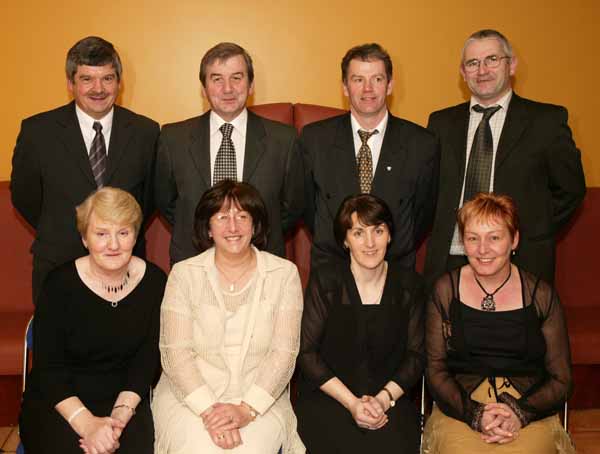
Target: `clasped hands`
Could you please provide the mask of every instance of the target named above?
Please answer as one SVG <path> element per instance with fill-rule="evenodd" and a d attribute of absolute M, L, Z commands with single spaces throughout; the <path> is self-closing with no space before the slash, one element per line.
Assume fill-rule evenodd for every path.
<path fill-rule="evenodd" d="M 114 410 L 110 417 L 99 417 L 92 415 L 87 417 L 80 433 L 81 438 L 79 441 L 80 446 L 84 453 L 89 454 L 111 454 L 117 451 L 120 446 L 119 439 L 131 416 L 127 410 L 123 411 Z"/>
<path fill-rule="evenodd" d="M 216 403 L 201 415 L 204 425 L 210 436 L 214 444 L 224 449 L 232 449 L 243 443 L 239 430 L 249 424 L 253 419 L 249 407 L 242 403 L 238 405 L 227 403 Z"/>
<path fill-rule="evenodd" d="M 360 398 L 356 398 L 349 407 L 349 410 L 357 425 L 362 428 L 372 430 L 377 430 L 384 426 L 388 421 L 388 417 L 386 414 L 387 408 L 384 408 L 384 404 L 375 397 L 367 395 L 364 395 Z"/>
<path fill-rule="evenodd" d="M 514 440 L 518 437 L 521 426 L 521 422 L 511 408 L 507 405 L 503 403 L 489 403 L 485 405 L 481 423 L 482 433 L 481 438 L 487 443 L 496 443 L 503 444 L 508 443 Z"/>

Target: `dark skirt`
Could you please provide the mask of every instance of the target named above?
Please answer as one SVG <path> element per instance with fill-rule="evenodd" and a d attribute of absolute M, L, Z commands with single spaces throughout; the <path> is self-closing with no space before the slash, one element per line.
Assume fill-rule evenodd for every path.
<path fill-rule="evenodd" d="M 20 437 L 27 454 L 83 454 L 79 444 L 80 437 L 54 408 L 46 402 L 31 398 L 26 398 L 23 403 L 19 420 Z M 144 399 L 136 408 L 136 412 L 127 425 L 120 438 L 119 454 L 153 454 L 154 434 L 153 420 L 148 399 Z M 109 416 L 115 401 L 107 402 L 87 402 L 86 406 L 96 416 Z"/>
<path fill-rule="evenodd" d="M 380 429 L 374 430 L 361 429 L 356 424 L 349 411 L 344 408 L 341 404 L 321 391 L 302 393 L 295 406 L 298 422 L 298 432 L 307 449 L 308 454 L 333 454 L 337 453 L 352 454 L 376 453 L 415 454 L 419 453 L 420 435 L 420 418 L 415 404 L 405 396 L 397 401 L 395 407 L 389 409 L 387 413 L 389 420 L 387 424 Z"/>

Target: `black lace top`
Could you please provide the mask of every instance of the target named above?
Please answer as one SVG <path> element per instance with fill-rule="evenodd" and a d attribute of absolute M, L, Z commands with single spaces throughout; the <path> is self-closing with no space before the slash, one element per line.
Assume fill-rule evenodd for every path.
<path fill-rule="evenodd" d="M 439 408 L 447 415 L 463 421 L 476 429 L 483 405 L 471 399 L 470 395 L 484 379 L 500 376 L 504 377 L 522 396 L 519 400 L 512 399 L 505 393 L 499 394 L 499 400 L 511 406 L 524 425 L 558 412 L 572 391 L 571 364 L 567 329 L 562 307 L 554 288 L 524 270 L 519 270 L 522 289 L 522 308 L 513 311 L 485 312 L 474 309 L 461 303 L 459 294 L 460 268 L 443 276 L 436 282 L 427 307 L 426 332 L 427 364 L 427 378 L 431 392 Z"/>

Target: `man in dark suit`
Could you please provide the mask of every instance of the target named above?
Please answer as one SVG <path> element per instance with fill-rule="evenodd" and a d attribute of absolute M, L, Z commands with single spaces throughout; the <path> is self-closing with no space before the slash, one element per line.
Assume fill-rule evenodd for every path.
<path fill-rule="evenodd" d="M 67 86 L 74 98 L 73 102 L 53 110 L 38 114 L 23 121 L 14 151 L 11 184 L 12 204 L 36 231 L 36 237 L 31 249 L 33 254 L 33 297 L 35 302 L 46 274 L 56 266 L 87 254 L 76 227 L 75 207 L 100 186 L 116 186 L 130 192 L 142 206 L 146 220 L 153 210 L 152 178 L 155 160 L 155 146 L 159 131 L 158 123 L 115 104 L 119 91 L 122 71 L 120 58 L 112 44 L 99 37 L 87 37 L 76 43 L 68 52 L 66 64 Z M 141 233 L 135 251 L 136 255 L 144 255 L 144 241 Z"/>
<path fill-rule="evenodd" d="M 432 235 L 427 247 L 426 274 L 431 280 L 446 271 L 467 263 L 456 227 L 456 211 L 477 192 L 491 191 L 510 195 L 516 201 L 520 218 L 520 243 L 513 258 L 515 263 L 551 282 L 554 277 L 556 235 L 572 216 L 585 194 L 585 182 L 579 151 L 574 144 L 567 120 L 567 110 L 560 106 L 539 103 L 522 98 L 512 91 L 511 78 L 516 71 L 517 59 L 508 40 L 496 30 L 481 30 L 470 36 L 464 46 L 460 71 L 472 94 L 471 101 L 432 113 L 429 120 L 429 129 L 437 134 L 442 146 L 439 196 Z M 476 131 L 480 131 L 480 125 L 490 132 L 487 170 L 478 190 L 470 190 L 475 172 L 468 171 L 479 166 L 470 156 L 482 155 L 477 149 Z M 484 108 L 489 108 L 490 115 L 484 123 Z"/>
<path fill-rule="evenodd" d="M 246 109 L 246 101 L 253 91 L 254 72 L 251 57 L 241 46 L 231 43 L 220 43 L 208 51 L 201 60 L 200 77 L 203 93 L 212 108 L 203 115 L 163 127 L 159 141 L 156 174 L 156 200 L 160 211 L 173 227 L 170 254 L 172 264 L 198 254 L 192 242 L 195 210 L 201 195 L 215 183 L 225 178 L 247 182 L 256 187 L 265 201 L 268 211 L 270 226 L 266 250 L 281 256 L 285 254 L 284 233 L 293 228 L 303 209 L 302 167 L 294 128 L 256 115 Z"/>
<path fill-rule="evenodd" d="M 437 182 L 439 151 L 434 135 L 418 125 L 389 114 L 386 101 L 392 90 L 392 63 L 389 54 L 377 44 L 367 44 L 351 48 L 343 58 L 341 66 L 343 90 L 350 103 L 350 113 L 306 125 L 301 135 L 300 143 L 304 158 L 306 202 L 305 220 L 314 233 L 310 264 L 317 265 L 335 257 L 342 258 L 346 256 L 334 240 L 333 221 L 341 203 L 347 196 L 369 192 L 383 199 L 388 205 L 394 217 L 393 239 L 388 251 L 389 258 L 398 259 L 405 267 L 415 267 L 415 251 L 419 240 L 429 228 L 433 215 Z"/>

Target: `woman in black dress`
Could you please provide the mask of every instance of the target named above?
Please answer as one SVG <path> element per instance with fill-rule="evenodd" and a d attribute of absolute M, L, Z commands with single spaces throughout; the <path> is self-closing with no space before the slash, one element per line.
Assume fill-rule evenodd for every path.
<path fill-rule="evenodd" d="M 424 292 L 422 280 L 416 273 L 385 261 L 385 254 L 393 233 L 392 215 L 383 201 L 371 195 L 363 194 L 345 200 L 337 213 L 335 225 L 336 240 L 349 252 L 349 260 L 313 269 L 306 292 L 301 334 L 299 395 L 296 408 L 300 436 L 311 454 L 344 452 L 348 453 L 383 452 L 417 453 L 419 448 L 419 418 L 415 405 L 405 394 L 421 379 L 424 360 L 423 318 Z"/>
<path fill-rule="evenodd" d="M 142 221 L 141 209 L 131 194 L 119 189 L 105 187 L 92 194 L 77 209 L 77 225 L 89 255 L 57 267 L 46 280 L 35 310 L 33 364 L 27 383 L 20 419 L 20 433 L 27 454 L 83 453 L 100 454 L 113 452 L 142 454 L 153 453 L 154 429 L 148 399 L 150 387 L 158 372 L 160 363 L 158 345 L 160 309 L 166 278 L 164 273 L 154 265 L 131 255 Z"/>

